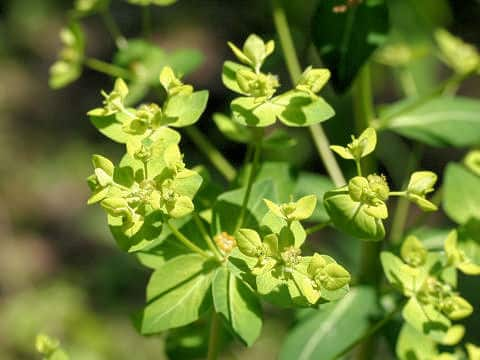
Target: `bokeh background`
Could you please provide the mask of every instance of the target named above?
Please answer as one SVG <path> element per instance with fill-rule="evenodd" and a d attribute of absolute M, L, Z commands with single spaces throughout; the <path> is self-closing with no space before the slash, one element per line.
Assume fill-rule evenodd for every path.
<path fill-rule="evenodd" d="M 96 207 L 86 207 L 89 192 L 84 179 L 91 173 L 90 157 L 92 153 L 103 153 L 118 159 L 121 149 L 96 131 L 84 114 L 99 103 L 99 90 L 111 88 L 111 80 L 104 75 L 85 68 L 81 79 L 64 89 L 54 91 L 48 88 L 48 68 L 55 61 L 60 45 L 57 32 L 65 25 L 72 3 L 67 0 L 1 0 L 0 5 L 0 360 L 39 359 L 34 350 L 34 337 L 40 330 L 59 336 L 74 359 L 161 359 L 166 349 L 172 358 L 182 359 L 203 340 L 195 331 L 146 338 L 140 337 L 131 324 L 130 315 L 142 305 L 149 272 L 118 249 L 108 231 L 103 213 Z M 234 164 L 240 165 L 245 147 L 227 141 L 216 128 L 210 116 L 215 112 L 227 110 L 233 95 L 221 84 L 222 61 L 233 58 L 226 44 L 227 39 L 239 44 L 251 33 L 276 39 L 269 1 L 180 0 L 176 5 L 163 8 L 152 8 L 153 30 L 151 40 L 163 49 L 196 48 L 204 55 L 202 65 L 186 79 L 198 88 L 210 89 L 210 102 L 199 126 Z M 442 25 L 472 44 L 480 45 L 480 0 L 389 0 L 393 37 L 413 45 L 430 46 L 432 29 Z M 296 314 L 267 307 L 264 332 L 253 349 L 245 349 L 237 342 L 227 347 L 223 358 L 274 359 L 288 329 L 295 320 Z M 318 56 L 310 43 L 311 18 L 318 0 L 284 1 L 296 45 L 303 65 L 320 65 Z M 306 130 L 291 130 L 298 147 L 264 154 L 264 159 L 288 161 L 295 167 L 325 173 Z M 412 144 L 391 134 L 385 134 L 378 152 L 393 183 L 401 183 Z M 345 143 L 352 128 L 351 95 L 338 96 L 329 88 L 325 94 L 338 113 L 325 126 L 333 143 Z M 89 56 L 109 61 L 116 49 L 98 16 L 84 19 Z M 312 247 L 329 251 L 354 270 L 357 243 L 327 230 L 314 237 Z M 411 70 L 420 92 L 428 92 L 440 80 L 448 77 L 448 70 L 428 54 L 412 64 Z M 391 69 L 375 63 L 373 69 L 376 103 L 392 102 L 402 96 L 400 84 Z M 127 38 L 141 37 L 141 9 L 119 0 L 112 2 L 112 12 Z M 464 152 L 447 148 L 436 149 L 425 147 L 421 166 L 441 173 L 448 160 L 460 160 Z M 288 84 L 288 76 L 279 48 L 267 65 L 269 70 L 280 74 L 283 84 Z M 461 280 L 462 290 L 476 307 L 479 303 L 478 280 Z M 189 164 L 207 162 L 186 138 L 181 142 Z M 466 81 L 459 93 L 474 97 L 480 97 L 480 77 Z M 477 313 L 468 322 L 470 340 L 479 344 L 480 317 Z M 429 223 L 448 227 L 448 220 L 440 213 L 428 218 Z M 186 352 L 172 352 L 173 344 L 182 344 Z M 340 163 L 347 173 L 352 171 L 348 163 Z M 413 210 L 409 221 L 414 221 L 419 214 Z"/>

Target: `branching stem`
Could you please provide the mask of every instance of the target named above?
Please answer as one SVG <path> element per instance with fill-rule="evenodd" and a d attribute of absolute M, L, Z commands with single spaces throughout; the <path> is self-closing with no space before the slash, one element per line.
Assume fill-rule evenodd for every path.
<path fill-rule="evenodd" d="M 194 252 L 198 254 L 207 258 L 211 258 L 211 256 L 206 252 L 193 243 L 174 226 L 171 224 L 169 220 L 167 220 L 166 223 L 169 228 L 174 236 L 184 245 L 189 249 Z"/>

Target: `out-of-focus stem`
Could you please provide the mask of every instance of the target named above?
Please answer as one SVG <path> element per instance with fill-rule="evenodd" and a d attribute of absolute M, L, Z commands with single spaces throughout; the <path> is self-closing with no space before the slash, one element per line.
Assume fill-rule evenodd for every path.
<path fill-rule="evenodd" d="M 292 39 L 289 27 L 283 7 L 280 0 L 272 0 L 273 18 L 276 30 L 278 34 L 289 73 L 293 85 L 297 82 L 301 75 L 301 68 Z M 313 124 L 309 129 L 320 157 L 329 175 L 336 186 L 343 186 L 346 182 L 342 172 L 332 152 L 329 147 L 329 141 L 321 125 L 319 124 Z"/>

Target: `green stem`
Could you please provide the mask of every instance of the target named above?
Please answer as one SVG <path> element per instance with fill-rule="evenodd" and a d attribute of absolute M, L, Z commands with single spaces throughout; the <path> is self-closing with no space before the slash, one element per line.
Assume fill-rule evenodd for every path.
<path fill-rule="evenodd" d="M 355 116 L 355 128 L 357 133 L 360 133 L 369 126 L 374 116 L 373 98 L 371 88 L 371 82 L 369 66 L 367 62 L 361 70 L 354 84 L 353 93 L 353 101 Z M 373 287 L 378 292 L 381 280 L 382 270 L 379 258 L 382 247 L 382 243 L 378 241 L 362 241 L 361 246 L 361 252 L 359 278 L 359 282 Z M 376 348 L 376 339 L 371 336 L 363 338 L 358 351 L 357 359 L 372 359 Z M 365 173 L 370 173 L 376 170 L 377 165 L 375 160 L 371 157 L 365 159 L 364 166 Z"/>
<path fill-rule="evenodd" d="M 185 132 L 189 137 L 193 143 L 197 146 L 199 150 L 203 152 L 209 160 L 214 166 L 225 178 L 229 182 L 234 180 L 236 176 L 236 170 L 220 152 L 197 127 L 193 126 L 188 127 L 184 128 Z"/>
<path fill-rule="evenodd" d="M 86 58 L 83 62 L 85 66 L 95 71 L 106 74 L 112 77 L 116 78 L 120 78 L 128 80 L 132 78 L 131 73 L 127 70 L 123 68 L 103 61 L 98 59 L 92 58 Z"/>
<path fill-rule="evenodd" d="M 274 24 L 279 37 L 287 67 L 293 84 L 297 82 L 301 75 L 301 69 L 299 61 L 297 57 L 286 16 L 280 0 L 272 0 L 272 8 Z M 329 141 L 321 125 L 319 124 L 313 124 L 309 129 L 320 157 L 329 175 L 337 187 L 344 185 L 346 182 L 339 166 L 332 152 L 329 147 Z"/>
<path fill-rule="evenodd" d="M 218 250 L 211 237 L 206 230 L 201 218 L 200 217 L 197 212 L 193 211 L 193 218 L 199 230 L 207 245 L 214 254 L 219 261 L 223 261 L 223 257 L 221 253 Z"/>
<path fill-rule="evenodd" d="M 402 239 L 405 227 L 407 222 L 409 209 L 410 207 L 410 202 L 407 196 L 407 191 L 399 191 L 397 192 L 390 192 L 391 197 L 396 195 L 401 197 L 398 202 L 393 218 L 390 233 L 390 242 L 393 244 L 398 244 Z M 418 165 L 421 154 L 423 150 L 423 144 L 416 144 L 409 158 L 408 163 L 406 169 L 406 174 L 404 182 L 402 187 L 404 188 L 408 186 L 409 178 L 410 174 Z"/>
<path fill-rule="evenodd" d="M 355 159 L 356 168 L 358 176 L 362 176 L 361 161 L 361 159 Z"/>
<path fill-rule="evenodd" d="M 209 339 L 208 348 L 207 360 L 216 360 L 218 356 L 219 350 L 219 343 L 220 333 L 221 327 L 219 315 L 218 316 L 213 309 L 211 319 Z"/>
<path fill-rule="evenodd" d="M 318 231 L 319 231 L 328 226 L 331 225 L 331 221 L 326 221 L 328 222 L 318 224 L 305 229 L 306 234 L 309 235 Z"/>
<path fill-rule="evenodd" d="M 171 224 L 169 220 L 167 220 L 166 223 L 169 228 L 174 236 L 184 245 L 189 249 L 194 252 L 202 256 L 207 258 L 211 258 L 211 256 L 206 252 L 194 244 L 184 235 L 177 229 Z"/>
<path fill-rule="evenodd" d="M 126 48 L 128 45 L 128 43 L 126 39 L 122 34 L 120 30 L 109 9 L 106 9 L 108 10 L 102 12 L 101 15 L 104 23 L 107 29 L 114 40 L 115 44 L 116 44 L 117 48 L 122 49 Z"/>
<path fill-rule="evenodd" d="M 252 188 L 257 169 L 259 163 L 261 150 L 262 145 L 261 144 L 263 134 L 263 130 L 258 136 L 258 138 L 256 139 L 252 163 L 250 167 L 247 179 L 247 183 L 244 197 L 243 199 L 239 217 L 235 229 L 235 233 L 240 229 L 244 222 L 245 218 L 246 211 Z"/>
<path fill-rule="evenodd" d="M 406 191 L 391 191 L 390 193 L 389 191 L 389 196 L 392 196 L 405 197 L 407 193 Z"/>
<path fill-rule="evenodd" d="M 145 38 L 149 38 L 151 36 L 152 32 L 152 23 L 151 10 L 149 5 L 145 5 L 147 6 L 142 6 L 142 29 L 143 35 Z"/>

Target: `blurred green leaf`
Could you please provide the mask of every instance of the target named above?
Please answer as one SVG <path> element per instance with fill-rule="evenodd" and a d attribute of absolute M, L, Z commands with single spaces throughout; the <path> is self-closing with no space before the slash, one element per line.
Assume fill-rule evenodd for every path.
<path fill-rule="evenodd" d="M 114 63 L 133 72 L 134 76 L 134 80 L 129 85 L 129 94 L 127 98 L 128 104 L 138 103 L 147 93 L 150 86 L 159 86 L 159 76 L 163 67 L 167 65 L 171 67 L 177 74 L 186 75 L 197 69 L 203 61 L 203 54 L 197 50 L 189 49 L 180 49 L 169 54 L 153 43 L 140 39 L 133 39 L 128 41 L 128 47 L 118 50 L 114 57 Z"/>
<path fill-rule="evenodd" d="M 377 315 L 379 311 L 374 290 L 367 287 L 357 287 L 336 303 L 321 305 L 319 311 L 313 312 L 292 330 L 283 345 L 280 356 L 280 360 L 295 359 L 301 360 L 316 359 L 333 359 L 345 349 L 360 339 L 370 326 L 371 318 Z"/>
<path fill-rule="evenodd" d="M 147 304 L 142 313 L 141 317 L 140 330 L 142 334 L 154 334 L 169 329 L 186 325 L 198 319 L 200 315 L 206 311 L 210 305 L 210 296 L 208 292 L 214 274 L 215 264 L 210 262 L 204 257 L 194 254 L 190 254 L 177 257 L 167 262 L 153 273 L 147 286 Z"/>
<path fill-rule="evenodd" d="M 346 2 L 342 0 L 326 0 L 320 1 L 312 22 L 313 41 L 325 65 L 332 73 L 332 84 L 337 91 L 344 92 L 354 80 L 358 72 L 374 50 L 385 42 L 389 26 L 389 16 L 387 7 L 384 0 L 366 0 L 358 2 Z"/>
<path fill-rule="evenodd" d="M 385 128 L 393 131 L 405 137 L 425 143 L 429 145 L 441 147 L 446 146 L 464 147 L 480 144 L 480 138 L 480 102 L 479 100 L 462 97 L 438 97 L 413 107 L 411 100 L 402 101 L 393 105 L 385 110 L 382 115 L 389 119 Z"/>
<path fill-rule="evenodd" d="M 446 168 L 444 176 L 443 195 L 443 208 L 447 215 L 454 221 L 460 224 L 465 223 L 472 218 L 480 218 L 480 178 L 469 171 L 462 165 L 454 163 L 449 163 Z"/>
<path fill-rule="evenodd" d="M 212 291 L 215 310 L 222 315 L 231 331 L 239 337 L 246 345 L 251 346 L 260 334 L 262 326 L 262 309 L 257 296 L 250 287 L 250 286 L 234 276 L 226 267 L 220 267 L 217 271 L 212 284 Z"/>

